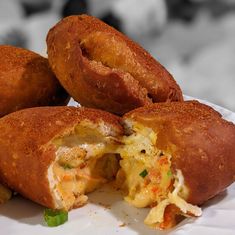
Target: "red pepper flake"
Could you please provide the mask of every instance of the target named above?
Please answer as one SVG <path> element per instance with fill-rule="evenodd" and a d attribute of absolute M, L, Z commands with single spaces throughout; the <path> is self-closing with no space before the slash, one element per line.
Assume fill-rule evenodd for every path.
<path fill-rule="evenodd" d="M 157 193 L 158 192 L 158 188 L 156 187 L 152 187 L 152 189 L 151 189 L 153 193 Z"/>
<path fill-rule="evenodd" d="M 160 166 L 161 165 L 165 165 L 168 164 L 168 160 L 167 157 L 163 157 L 165 158 L 161 158 L 159 161 Z"/>

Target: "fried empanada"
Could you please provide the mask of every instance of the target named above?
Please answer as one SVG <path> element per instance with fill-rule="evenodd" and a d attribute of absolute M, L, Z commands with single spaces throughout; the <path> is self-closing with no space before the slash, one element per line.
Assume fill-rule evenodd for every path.
<path fill-rule="evenodd" d="M 4 45 L 0 45 L 0 117 L 12 112 L 22 109 L 31 107 L 40 106 L 60 105 L 67 104 L 68 100 L 68 94 L 62 87 L 49 67 L 48 60 L 45 58 L 35 53 L 25 49 Z"/>
<path fill-rule="evenodd" d="M 156 102 L 175 101 L 183 101 L 182 93 L 179 87 L 169 72 L 146 51 L 136 43 L 129 39 L 124 35 L 101 21 L 97 18 L 85 15 L 71 16 L 63 19 L 50 30 L 47 36 L 48 58 L 52 69 L 61 83 L 71 96 L 82 105 L 87 107 L 98 108 L 118 114 L 123 114 L 135 108 Z"/>

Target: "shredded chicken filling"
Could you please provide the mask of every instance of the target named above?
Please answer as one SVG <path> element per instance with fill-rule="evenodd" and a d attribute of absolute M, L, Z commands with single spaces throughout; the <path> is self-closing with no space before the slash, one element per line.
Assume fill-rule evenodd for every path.
<path fill-rule="evenodd" d="M 55 162 L 48 168 L 48 175 L 50 186 L 54 194 L 54 198 L 57 204 L 56 208 L 63 208 L 68 210 L 74 207 L 78 207 L 83 205 L 87 202 L 87 197 L 85 194 L 93 191 L 105 183 L 115 179 L 119 166 L 117 154 L 113 153 L 116 144 L 112 137 L 105 137 L 95 130 L 82 126 L 76 128 L 75 133 L 66 137 L 54 140 L 54 142 L 57 147 L 56 158 Z"/>
<path fill-rule="evenodd" d="M 68 210 L 74 207 L 79 207 L 86 203 L 87 199 L 86 193 L 92 192 L 103 184 L 116 178 L 116 182 L 124 192 L 124 199 L 135 207 L 152 207 L 144 222 L 151 226 L 163 228 L 168 228 L 175 225 L 176 216 L 180 214 L 186 216 L 188 215 L 201 216 L 201 209 L 186 202 L 188 194 L 188 190 L 184 183 L 184 178 L 181 170 L 172 171 L 171 166 L 171 155 L 167 151 L 163 151 L 156 148 L 157 134 L 151 129 L 136 123 L 131 126 L 129 135 L 122 137 L 121 141 L 111 137 L 105 137 L 99 133 L 97 129 L 80 126 L 76 128 L 75 133 L 61 139 L 57 139 L 53 142 L 57 147 L 56 158 L 55 162 L 48 168 L 48 174 L 50 186 L 54 193 L 54 197 L 57 204 L 57 208 L 64 208 Z"/>
<path fill-rule="evenodd" d="M 136 207 L 151 207 L 150 212 L 146 218 L 145 223 L 151 226 L 163 228 L 168 228 L 174 226 L 176 217 L 178 214 L 200 216 L 202 210 L 198 207 L 190 204 L 185 201 L 188 194 L 188 190 L 184 184 L 184 178 L 181 171 L 172 172 L 171 167 L 171 155 L 156 148 L 157 134 L 152 131 L 153 130 L 136 123 L 132 127 L 133 133 L 130 135 L 123 138 L 124 144 L 119 150 L 121 158 L 120 165 L 121 167 L 117 175 L 117 181 L 123 190 L 125 195 L 124 199 L 128 202 Z M 171 219 L 167 221 L 166 216 L 167 211 L 172 214 Z M 174 205 L 172 211 L 166 208 L 172 205 Z"/>

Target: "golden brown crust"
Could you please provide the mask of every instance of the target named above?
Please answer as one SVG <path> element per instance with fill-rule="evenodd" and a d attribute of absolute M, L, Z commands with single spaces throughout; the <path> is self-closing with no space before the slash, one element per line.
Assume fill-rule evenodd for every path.
<path fill-rule="evenodd" d="M 220 114 L 209 107 L 196 101 L 189 101 L 187 102 L 179 102 L 154 104 L 150 106 L 137 109 L 125 115 L 125 118 L 137 121 L 151 128 L 158 133 L 157 147 L 171 153 L 172 157 L 172 164 L 173 170 L 180 169 L 185 179 L 185 183 L 190 190 L 187 201 L 191 203 L 200 205 L 223 190 L 235 180 L 235 125 L 221 118 Z"/>
<path fill-rule="evenodd" d="M 66 18 L 61 21 L 50 30 L 47 37 L 48 55 L 50 65 L 61 83 L 73 98 L 85 106 L 101 108 L 118 114 L 122 114 L 137 107 L 146 105 L 153 102 L 172 101 L 180 101 L 183 99 L 181 90 L 173 78 L 162 65 L 159 64 L 151 55 L 138 45 L 116 30 L 97 19 L 93 17 L 85 15 L 79 16 L 71 16 Z"/>
<path fill-rule="evenodd" d="M 103 123 L 106 127 L 111 129 L 112 133 L 108 133 L 103 135 L 112 135 L 117 136 L 122 135 L 122 128 L 119 124 L 120 120 L 118 117 L 102 111 L 83 108 L 67 107 L 41 107 L 22 110 L 8 115 L 0 119 L 0 180 L 11 188 L 28 198 L 47 207 L 54 208 L 55 206 L 51 195 L 47 178 L 47 170 L 49 166 L 55 158 L 55 153 L 56 147 L 50 140 L 68 134 L 74 130 L 74 127 L 82 121 L 87 120 L 97 125 Z"/>
<path fill-rule="evenodd" d="M 60 105 L 68 103 L 68 96 L 64 89 L 61 86 L 50 69 L 47 59 L 33 52 L 23 49 L 11 46 L 1 45 L 0 48 L 0 98 L 0 117 L 12 112 L 25 108 L 37 106 Z"/>

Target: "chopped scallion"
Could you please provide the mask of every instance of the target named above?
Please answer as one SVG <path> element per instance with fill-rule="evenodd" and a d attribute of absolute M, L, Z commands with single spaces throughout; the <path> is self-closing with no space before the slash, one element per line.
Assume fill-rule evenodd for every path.
<path fill-rule="evenodd" d="M 47 224 L 49 227 L 53 227 L 58 226 L 64 224 L 67 220 L 68 222 L 68 212 L 60 210 L 49 209 L 45 209 L 44 212 L 44 219 Z"/>
<path fill-rule="evenodd" d="M 144 178 L 148 175 L 148 171 L 146 169 L 142 171 L 139 175 L 143 178 Z"/>
<path fill-rule="evenodd" d="M 172 174 L 171 170 L 168 170 L 167 175 L 167 176 L 171 177 L 172 175 Z"/>
<path fill-rule="evenodd" d="M 72 165 L 67 164 L 63 165 L 63 168 L 66 169 L 72 169 L 74 167 L 70 166 Z"/>

